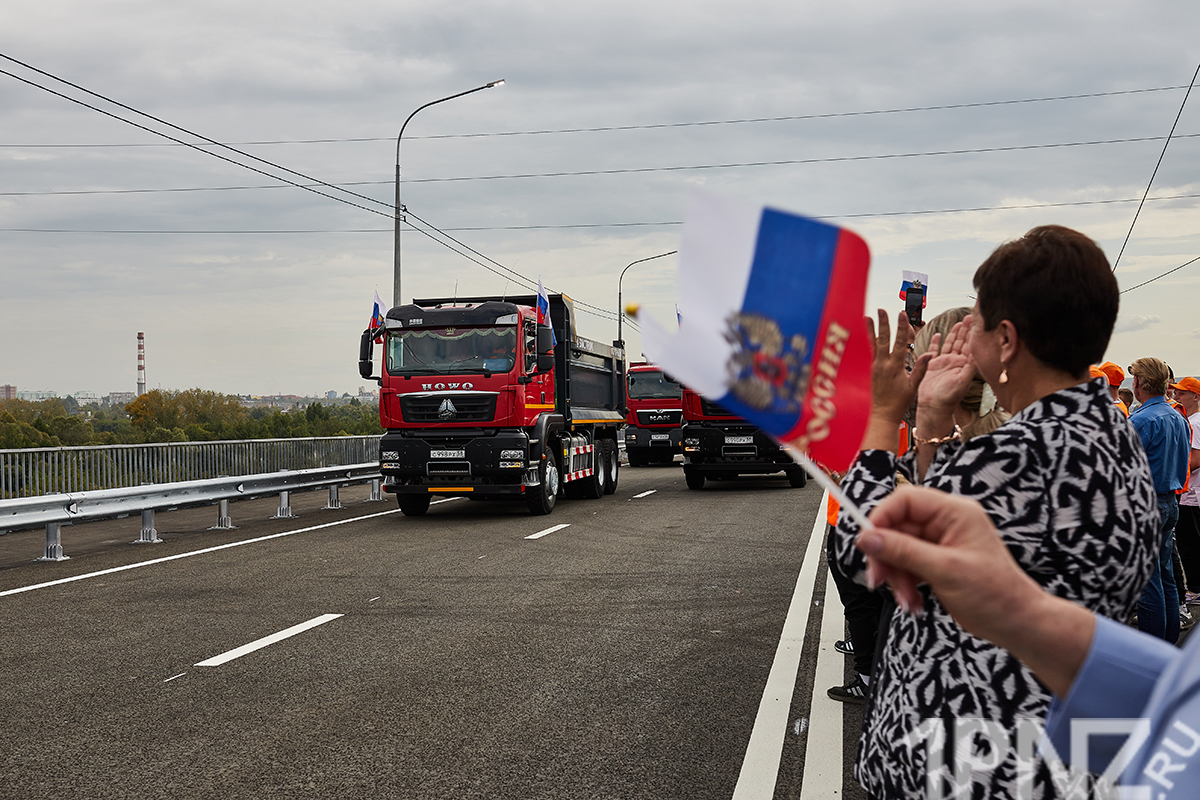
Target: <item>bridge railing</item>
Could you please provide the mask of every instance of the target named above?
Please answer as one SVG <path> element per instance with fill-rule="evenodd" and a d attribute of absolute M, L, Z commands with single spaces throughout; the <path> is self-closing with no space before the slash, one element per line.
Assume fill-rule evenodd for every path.
<path fill-rule="evenodd" d="M 68 493 L 262 474 L 282 471 L 342 466 L 377 461 L 380 435 L 334 437 L 141 444 L 0 450 L 0 500 L 39 496 L 54 493 Z"/>
<path fill-rule="evenodd" d="M 46 526 L 46 545 L 42 561 L 65 561 L 61 543 L 61 526 L 141 513 L 142 525 L 138 543 L 160 542 L 154 527 L 154 511 L 212 504 L 219 504 L 216 529 L 231 529 L 229 501 L 278 494 L 280 499 L 276 518 L 293 517 L 289 503 L 290 492 L 329 488 L 329 508 L 339 508 L 338 487 L 359 483 L 372 482 L 371 500 L 382 500 L 378 455 L 379 436 L 360 436 L 158 444 L 0 450 L 0 533 Z"/>

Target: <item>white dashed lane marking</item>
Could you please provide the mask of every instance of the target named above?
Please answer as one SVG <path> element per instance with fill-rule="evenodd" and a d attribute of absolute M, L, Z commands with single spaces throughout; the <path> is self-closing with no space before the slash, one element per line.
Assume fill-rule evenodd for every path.
<path fill-rule="evenodd" d="M 193 665 L 199 667 L 214 667 L 263 648 L 343 616 L 343 614 L 325 614 L 231 650 Z"/>
<path fill-rule="evenodd" d="M 570 526 L 570 523 L 560 524 L 543 530 L 525 537 L 525 539 L 537 539 L 566 528 Z"/>

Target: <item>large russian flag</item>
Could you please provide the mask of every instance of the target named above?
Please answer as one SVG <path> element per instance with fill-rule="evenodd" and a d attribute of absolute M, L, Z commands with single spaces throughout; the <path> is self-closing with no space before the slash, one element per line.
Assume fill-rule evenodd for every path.
<path fill-rule="evenodd" d="M 691 388 L 831 469 L 844 471 L 858 453 L 870 409 L 870 366 L 873 353 L 863 315 L 870 253 L 864 240 L 848 230 L 782 211 L 698 194 L 691 201 L 685 225 L 679 265 L 680 327 L 670 334 L 650 318 L 640 319 L 645 355 Z"/>

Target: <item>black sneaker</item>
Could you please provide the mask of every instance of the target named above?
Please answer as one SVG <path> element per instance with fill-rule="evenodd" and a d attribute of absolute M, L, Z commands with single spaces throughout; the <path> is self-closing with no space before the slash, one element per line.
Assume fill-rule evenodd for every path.
<path fill-rule="evenodd" d="M 841 640 L 835 641 L 834 648 L 837 652 L 847 655 L 854 655 L 854 649 L 852 640 L 847 639 L 845 640 Z"/>
<path fill-rule="evenodd" d="M 828 689 L 827 693 L 830 698 L 842 702 L 865 705 L 868 688 L 862 681 L 862 677 L 856 674 L 853 681 L 845 686 L 838 686 Z"/>

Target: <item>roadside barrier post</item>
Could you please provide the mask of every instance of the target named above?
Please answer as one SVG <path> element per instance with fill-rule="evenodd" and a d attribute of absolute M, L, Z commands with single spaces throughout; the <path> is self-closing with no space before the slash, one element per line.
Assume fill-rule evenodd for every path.
<path fill-rule="evenodd" d="M 157 532 L 154 526 L 154 515 L 155 513 L 153 509 L 145 509 L 141 511 L 142 525 L 139 539 L 134 541 L 133 544 L 154 543 L 162 543 L 163 540 L 158 537 Z"/>
<path fill-rule="evenodd" d="M 54 562 L 67 560 L 70 558 L 64 555 L 61 543 L 61 523 L 57 522 L 52 522 L 46 524 L 46 543 L 44 555 L 36 560 Z"/>

